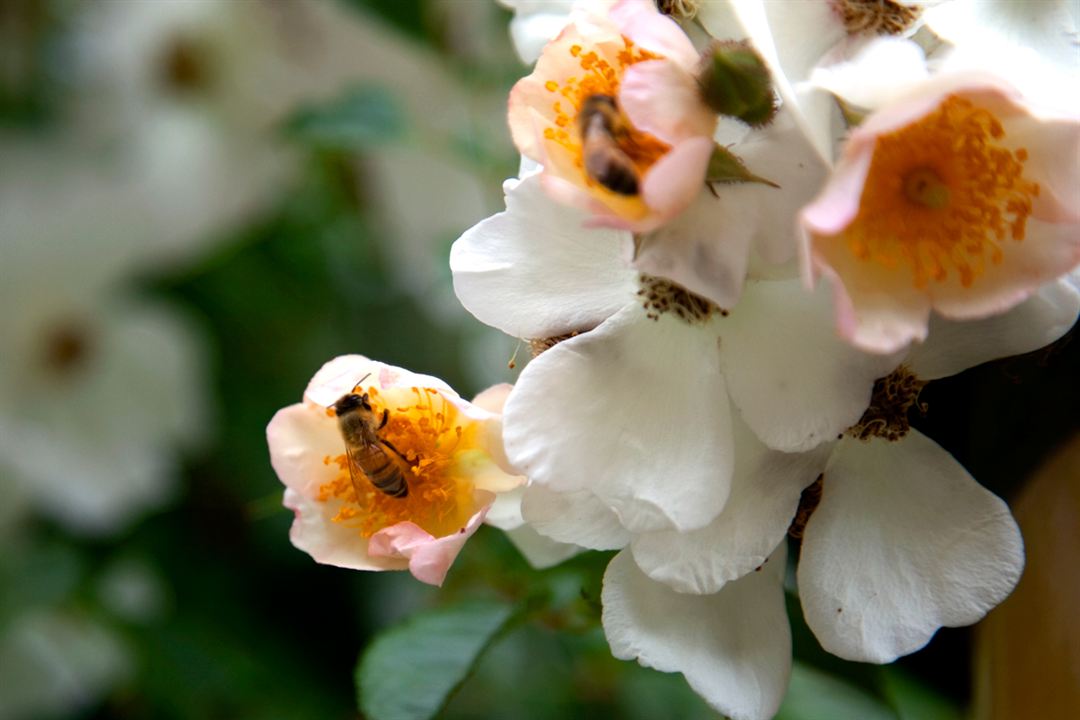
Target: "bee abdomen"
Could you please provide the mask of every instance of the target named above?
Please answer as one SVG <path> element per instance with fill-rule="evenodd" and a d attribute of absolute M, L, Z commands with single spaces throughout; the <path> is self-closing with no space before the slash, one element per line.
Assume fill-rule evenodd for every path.
<path fill-rule="evenodd" d="M 363 453 L 362 469 L 373 486 L 381 492 L 391 497 L 398 498 L 403 498 L 407 496 L 409 491 L 406 474 L 397 462 L 381 447 L 377 445 L 367 447 Z"/>
<path fill-rule="evenodd" d="M 608 148 L 607 152 L 598 152 L 586 158 L 586 172 L 601 185 L 611 191 L 622 195 L 633 196 L 638 194 L 639 189 L 637 172 L 632 163 L 624 154 L 613 148 Z"/>

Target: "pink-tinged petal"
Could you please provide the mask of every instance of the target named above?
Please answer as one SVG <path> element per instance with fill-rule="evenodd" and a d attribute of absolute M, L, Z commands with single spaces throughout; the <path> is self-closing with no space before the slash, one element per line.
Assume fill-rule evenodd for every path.
<path fill-rule="evenodd" d="M 807 453 L 786 453 L 770 450 L 762 444 L 745 424 L 735 420 L 735 467 L 732 492 L 720 515 L 706 528 L 687 532 L 667 531 L 635 535 L 631 543 L 631 550 L 638 567 L 650 577 L 680 593 L 709 594 L 720 591 L 727 583 L 759 568 L 775 548 L 783 542 L 798 508 L 802 491 L 815 481 L 824 468 L 832 447 L 829 443 Z"/>
<path fill-rule="evenodd" d="M 635 127 L 671 145 L 696 137 L 711 137 L 717 125 L 717 115 L 703 103 L 698 82 L 690 73 L 675 63 L 667 60 L 651 60 L 634 64 L 625 71 L 619 91 L 619 104 Z"/>
<path fill-rule="evenodd" d="M 1005 241 L 1001 244 L 1004 260 L 999 264 L 989 264 L 972 288 L 964 288 L 957 282 L 932 286 L 930 290 L 934 309 L 945 317 L 958 320 L 977 319 L 1007 311 L 1026 299 L 1042 284 L 1067 273 L 1080 264 L 1080 224 L 1046 224 L 1030 218 L 1027 224 L 1027 235 L 1022 242 Z"/>
<path fill-rule="evenodd" d="M 441 586 L 450 567 L 467 540 L 478 529 L 487 511 L 485 506 L 481 511 L 472 516 L 467 525 L 458 532 L 445 537 L 435 538 L 412 522 L 402 522 L 379 531 L 370 538 L 368 551 L 372 558 L 405 559 L 411 573 L 419 580 L 428 584 Z M 493 501 L 495 496 L 488 494 L 487 505 Z"/>
<path fill-rule="evenodd" d="M 834 238 L 821 242 L 812 262 L 818 274 L 824 277 L 831 286 L 838 334 L 857 347 L 870 353 L 889 354 L 899 352 L 912 342 L 925 340 L 931 308 L 930 298 L 913 287 L 908 276 L 875 267 L 863 266 L 843 245 L 843 240 Z"/>
<path fill-rule="evenodd" d="M 914 430 L 898 441 L 843 439 L 836 447 L 824 475 L 822 500 L 806 525 L 798 572 L 799 593 L 807 622 L 825 650 L 848 660 L 886 664 L 925 645 L 938 628 L 973 624 L 1007 596 L 1018 581 L 1024 562 L 1022 538 L 1006 504 L 982 487 L 943 448 Z"/>
<path fill-rule="evenodd" d="M 607 505 L 588 490 L 583 490 L 565 493 L 553 491 L 541 485 L 534 484 L 525 488 L 522 496 L 521 513 L 524 520 L 541 534 L 556 541 L 596 550 L 616 550 L 625 547 L 630 541 L 631 535 L 621 524 L 616 514 Z"/>
<path fill-rule="evenodd" d="M 837 164 L 827 184 L 818 197 L 799 213 L 799 222 L 809 235 L 835 235 L 848 226 L 858 213 L 863 186 L 873 157 L 874 140 L 872 136 L 860 134 L 856 131 L 846 142 L 844 154 Z"/>
<path fill-rule="evenodd" d="M 613 558 L 604 576 L 602 595 L 602 622 L 613 656 L 666 672 L 681 672 L 691 687 L 712 707 L 732 720 L 770 720 L 776 714 L 786 689 L 791 667 L 791 639 L 784 601 L 783 582 L 787 547 L 782 543 L 759 570 L 725 586 L 720 592 L 708 595 L 681 594 L 645 576 L 625 551 Z"/>
<path fill-rule="evenodd" d="M 317 494 L 319 486 L 333 479 L 338 471 L 337 465 L 327 465 L 324 458 L 342 455 L 345 450 L 336 419 L 318 411 L 305 404 L 294 404 L 278 411 L 267 426 L 267 436 L 272 466 L 282 483 L 305 496 L 312 497 Z"/>
<path fill-rule="evenodd" d="M 397 388 L 424 387 L 436 389 L 447 398 L 459 399 L 457 395 L 444 381 L 432 376 L 415 373 L 366 358 L 360 355 L 343 355 L 325 363 L 311 380 L 304 394 L 305 401 L 321 407 L 329 407 L 343 395 L 351 391 L 362 379 L 366 385 L 373 385 L 382 389 Z"/>
<path fill-rule="evenodd" d="M 295 547 L 309 554 L 316 562 L 351 569 L 373 571 L 405 569 L 408 564 L 406 560 L 398 557 L 380 557 L 369 554 L 369 541 L 353 528 L 331 520 L 338 510 L 339 503 L 329 504 L 315 500 L 289 487 L 284 495 L 284 505 L 294 511 L 295 516 L 290 531 L 290 540 Z"/>
<path fill-rule="evenodd" d="M 1009 118 L 1003 122 L 1010 147 L 1026 149 L 1029 158 L 1025 163 L 1025 173 L 1040 183 L 1040 194 L 1033 207 L 1033 217 L 1048 222 L 1080 223 L 1080 132 L 1080 118 L 1037 117 L 1020 114 Z"/>
<path fill-rule="evenodd" d="M 687 210 L 653 232 L 640 236 L 634 266 L 646 273 L 669 279 L 694 293 L 707 298 L 725 309 L 735 305 L 742 290 L 751 250 L 751 241 L 760 210 L 755 195 L 761 192 L 761 188 L 748 184 L 720 187 L 717 197 L 703 189 L 699 189 L 697 199 Z"/>
<path fill-rule="evenodd" d="M 659 13 L 652 0 L 621 0 L 609 10 L 609 17 L 623 35 L 627 37 L 639 47 L 677 62 L 687 71 L 693 71 L 696 67 L 699 57 L 688 37 L 675 21 L 668 17 Z"/>
<path fill-rule="evenodd" d="M 927 381 L 949 376 L 988 361 L 1033 351 L 1058 340 L 1076 323 L 1080 307 L 1080 291 L 1072 278 L 1067 277 L 1043 286 L 1032 297 L 1005 313 L 981 320 L 958 322 L 936 317 L 931 319 L 927 342 L 913 346 L 904 363 L 917 377 Z"/>
<path fill-rule="evenodd" d="M 508 383 L 501 383 L 490 387 L 480 393 L 473 399 L 472 403 L 486 411 L 496 415 L 501 415 L 503 407 L 513 386 Z"/>
<path fill-rule="evenodd" d="M 711 137 L 696 137 L 681 142 L 656 162 L 645 175 L 642 185 L 642 196 L 652 215 L 639 224 L 637 231 L 642 232 L 652 229 L 686 209 L 701 192 L 706 170 L 714 145 Z"/>

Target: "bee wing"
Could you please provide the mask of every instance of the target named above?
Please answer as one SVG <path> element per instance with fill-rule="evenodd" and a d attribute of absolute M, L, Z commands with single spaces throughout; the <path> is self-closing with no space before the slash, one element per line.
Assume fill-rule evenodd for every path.
<path fill-rule="evenodd" d="M 365 488 L 369 485 L 367 476 L 356 456 L 353 448 L 347 444 L 346 451 L 347 463 L 351 481 L 358 500 L 363 497 Z"/>

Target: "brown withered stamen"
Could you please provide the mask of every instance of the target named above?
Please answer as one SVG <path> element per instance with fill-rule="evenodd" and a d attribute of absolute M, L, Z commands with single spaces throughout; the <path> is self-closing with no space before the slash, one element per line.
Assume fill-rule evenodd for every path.
<path fill-rule="evenodd" d="M 659 11 L 663 14 L 668 15 L 678 20 L 692 20 L 697 14 L 701 4 L 701 0 L 656 0 L 656 4 Z"/>
<path fill-rule="evenodd" d="M 849 35 L 869 34 L 876 35 L 900 35 L 914 24 L 921 14 L 922 8 L 916 5 L 909 6 L 890 0 L 831 0 L 831 5 L 842 21 Z"/>
<path fill-rule="evenodd" d="M 642 304 L 646 311 L 647 317 L 655 321 L 663 314 L 671 312 L 688 324 L 702 323 L 716 314 L 727 316 L 728 312 L 705 298 L 691 292 L 669 280 L 641 273 L 639 277 L 640 288 L 636 294 L 642 299 Z"/>
<path fill-rule="evenodd" d="M 556 336 L 546 338 L 526 339 L 525 342 L 529 345 L 533 358 L 550 349 L 559 343 L 581 334 L 581 331 L 572 331 L 572 332 Z"/>
<path fill-rule="evenodd" d="M 870 404 L 860 420 L 845 433 L 849 436 L 861 440 L 868 440 L 875 437 L 893 441 L 903 438 L 910 430 L 909 410 L 916 406 L 924 415 L 927 407 L 918 401 L 919 396 L 926 383 L 918 378 L 905 366 L 900 366 L 893 373 L 876 381 L 873 390 Z"/>
<path fill-rule="evenodd" d="M 802 491 L 798 508 L 795 516 L 789 528 L 788 533 L 790 537 L 801 540 L 808 522 L 811 516 L 818 506 L 822 498 L 824 474 L 820 474 L 813 483 Z"/>

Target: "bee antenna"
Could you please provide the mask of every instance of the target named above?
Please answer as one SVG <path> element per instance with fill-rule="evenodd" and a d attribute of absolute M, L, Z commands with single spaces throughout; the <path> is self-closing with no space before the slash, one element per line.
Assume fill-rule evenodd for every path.
<path fill-rule="evenodd" d="M 354 383 L 354 389 L 367 379 L 367 378 L 371 376 L 371 372 L 369 372 L 366 374 Z"/>

